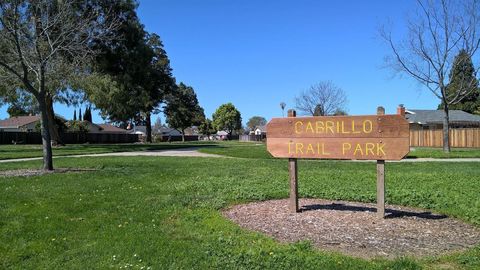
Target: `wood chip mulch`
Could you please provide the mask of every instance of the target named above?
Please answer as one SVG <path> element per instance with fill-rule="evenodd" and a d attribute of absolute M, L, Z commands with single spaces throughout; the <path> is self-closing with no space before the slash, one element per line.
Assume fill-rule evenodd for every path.
<path fill-rule="evenodd" d="M 302 211 L 298 213 L 291 213 L 288 209 L 288 200 L 273 200 L 233 206 L 222 213 L 244 228 L 266 234 L 282 242 L 294 242 L 302 240 L 311 241 L 314 246 L 320 249 L 340 252 L 352 256 L 366 258 L 380 257 L 395 258 L 401 256 L 433 256 L 455 251 L 465 250 L 480 243 L 480 229 L 444 215 L 432 213 L 426 210 L 387 205 L 385 219 L 379 219 L 376 214 L 376 204 L 371 204 L 313 199 L 301 199 L 300 204 Z"/>
<path fill-rule="evenodd" d="M 0 178 L 15 177 L 25 177 L 38 176 L 46 174 L 59 173 L 81 172 L 95 171 L 96 169 L 73 168 L 72 168 L 58 168 L 52 171 L 47 171 L 40 169 L 24 169 L 10 170 L 0 171 Z"/>

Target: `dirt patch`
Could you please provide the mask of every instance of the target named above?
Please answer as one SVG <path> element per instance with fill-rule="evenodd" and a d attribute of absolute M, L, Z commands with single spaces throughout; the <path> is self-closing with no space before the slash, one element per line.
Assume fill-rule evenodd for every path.
<path fill-rule="evenodd" d="M 96 171 L 96 169 L 92 169 L 66 168 L 58 168 L 52 171 L 47 171 L 39 169 L 26 169 L 10 170 L 0 171 L 0 178 L 13 177 L 25 177 L 38 176 L 46 174 L 60 173 L 81 172 L 85 172 Z"/>
<path fill-rule="evenodd" d="M 300 203 L 302 211 L 298 213 L 291 213 L 288 209 L 288 200 L 274 200 L 234 206 L 224 211 L 225 216 L 245 228 L 264 233 L 282 242 L 294 242 L 302 240 L 311 241 L 314 246 L 322 249 L 336 251 L 352 256 L 365 258 L 380 257 L 394 258 L 401 256 L 412 256 L 416 257 L 438 255 L 449 252 L 464 250 L 480 243 L 480 229 L 443 215 L 417 209 L 388 205 L 386 209 L 387 218 L 383 219 L 377 218 L 375 204 L 370 204 L 312 199 L 301 199 Z"/>

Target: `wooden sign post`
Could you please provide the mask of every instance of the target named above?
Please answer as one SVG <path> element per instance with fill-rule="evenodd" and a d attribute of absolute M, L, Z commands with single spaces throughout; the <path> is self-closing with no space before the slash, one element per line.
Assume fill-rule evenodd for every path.
<path fill-rule="evenodd" d="M 384 218 L 385 214 L 385 160 L 377 160 L 377 214 L 380 218 Z M 384 115 L 385 113 L 385 109 L 381 106 L 377 108 L 377 115 Z"/>
<path fill-rule="evenodd" d="M 384 183 L 385 169 L 385 160 L 399 160 L 409 153 L 409 124 L 402 114 L 386 115 L 383 107 L 379 107 L 376 115 L 354 116 L 296 117 L 295 110 L 289 110 L 288 118 L 274 118 L 267 124 L 267 150 L 275 157 L 289 159 L 290 184 L 290 201 L 289 206 L 292 212 L 299 212 L 298 197 L 297 158 L 320 159 L 375 160 L 377 160 L 377 204 L 379 216 L 384 216 L 384 203 L 385 187 Z"/>
<path fill-rule="evenodd" d="M 289 207 L 292 212 L 299 212 L 298 193 L 298 176 L 297 159 L 295 158 L 289 158 L 289 166 L 290 186 L 290 190 Z M 294 110 L 289 110 L 288 113 L 288 117 L 292 118 L 297 116 L 296 115 L 296 111 Z"/>

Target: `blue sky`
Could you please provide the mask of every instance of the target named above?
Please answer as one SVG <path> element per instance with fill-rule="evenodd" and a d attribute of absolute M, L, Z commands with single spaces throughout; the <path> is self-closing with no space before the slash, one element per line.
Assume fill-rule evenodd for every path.
<path fill-rule="evenodd" d="M 159 34 L 164 42 L 177 82 L 183 82 L 193 87 L 208 117 L 223 103 L 232 102 L 241 112 L 244 124 L 251 116 L 259 115 L 268 119 L 281 116 L 280 102 L 286 102 L 288 108 L 294 108 L 294 97 L 311 85 L 321 81 L 330 80 L 345 91 L 349 101 L 347 107 L 349 115 L 374 114 L 377 106 L 383 105 L 388 113 L 394 113 L 398 104 L 414 109 L 435 109 L 438 103 L 437 99 L 420 85 L 408 77 L 394 77 L 391 70 L 383 68 L 383 58 L 391 52 L 378 36 L 377 29 L 381 24 L 391 21 L 394 25 L 394 36 L 403 37 L 406 13 L 415 8 L 415 1 L 366 1 L 262 0 L 140 0 L 138 14 L 147 31 Z M 69 119 L 73 117 L 73 109 L 56 103 L 55 108 L 57 113 Z M 8 117 L 5 106 L 0 109 L 0 119 Z M 94 112 L 94 123 L 104 121 Z"/>

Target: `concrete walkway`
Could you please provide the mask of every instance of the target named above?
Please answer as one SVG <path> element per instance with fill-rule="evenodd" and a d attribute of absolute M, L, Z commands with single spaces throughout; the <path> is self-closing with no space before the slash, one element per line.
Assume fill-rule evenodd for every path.
<path fill-rule="evenodd" d="M 184 149 L 166 150 L 143 151 L 121 152 L 104 153 L 94 154 L 68 155 L 64 156 L 54 156 L 55 159 L 60 158 L 67 158 L 90 157 L 107 157 L 118 156 L 122 157 L 139 156 L 150 156 L 173 157 L 201 157 L 224 158 L 230 158 L 225 156 L 198 152 L 196 148 L 182 148 Z M 35 157 L 33 158 L 26 158 L 12 159 L 0 160 L 0 163 L 18 162 L 25 161 L 42 160 L 42 157 Z"/>
<path fill-rule="evenodd" d="M 184 149 L 164 150 L 141 151 L 125 152 L 114 152 L 110 153 L 90 154 L 73 155 L 63 156 L 54 156 L 54 158 L 67 158 L 90 157 L 107 157 L 118 156 L 122 157 L 139 156 L 149 156 L 172 157 L 200 157 L 223 158 L 233 158 L 227 156 L 212 154 L 202 153 L 197 150 L 199 148 L 182 148 Z M 480 162 L 480 158 L 448 158 L 443 159 L 427 158 L 417 158 L 413 159 L 404 159 L 400 161 L 386 161 L 389 162 Z M 0 160 L 0 163 L 19 162 L 23 161 L 42 160 L 42 157 L 36 157 L 34 158 L 26 158 L 14 159 Z M 376 160 L 354 160 L 357 162 L 373 162 Z"/>

